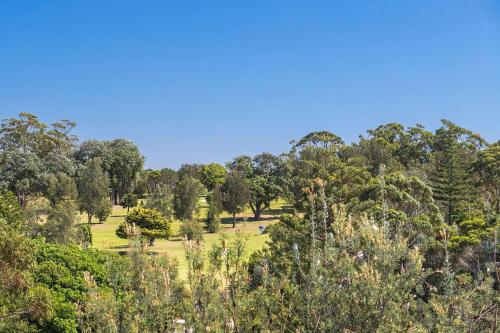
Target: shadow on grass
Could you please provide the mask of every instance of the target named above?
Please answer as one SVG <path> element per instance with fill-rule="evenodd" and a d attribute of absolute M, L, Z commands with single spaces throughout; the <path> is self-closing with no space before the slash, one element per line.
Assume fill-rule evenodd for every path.
<path fill-rule="evenodd" d="M 271 215 L 278 216 L 282 214 L 292 214 L 293 212 L 293 207 L 291 206 L 285 205 L 280 208 L 275 208 L 267 209 L 262 212 L 262 215 Z"/>
<path fill-rule="evenodd" d="M 236 225 L 243 223 L 249 223 L 256 224 L 260 222 L 272 221 L 277 219 L 277 216 L 264 216 L 266 217 L 261 217 L 257 220 L 253 218 L 236 218 Z M 228 225 L 232 225 L 233 221 L 232 217 L 223 217 L 225 218 L 221 218 L 221 224 Z"/>
<path fill-rule="evenodd" d="M 129 248 L 129 245 L 127 244 L 125 245 L 118 245 L 110 247 L 110 249 L 120 249 Z"/>

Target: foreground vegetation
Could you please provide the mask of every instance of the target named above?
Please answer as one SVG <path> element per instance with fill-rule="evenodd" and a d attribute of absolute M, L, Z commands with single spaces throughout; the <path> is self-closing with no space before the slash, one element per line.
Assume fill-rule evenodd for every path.
<path fill-rule="evenodd" d="M 290 151 L 278 157 L 265 152 L 254 157 L 240 156 L 225 164 L 184 165 L 179 169 L 143 170 L 144 160 L 135 144 L 123 139 L 81 142 L 70 134 L 75 124 L 65 121 L 48 126 L 32 115 L 24 114 L 4 121 L 0 129 L 0 332 L 168 332 L 189 330 L 199 332 L 498 332 L 500 284 L 498 232 L 500 217 L 500 142 L 487 143 L 479 135 L 445 120 L 433 134 L 421 126 L 407 128 L 398 124 L 386 124 L 367 132 L 357 143 L 347 144 L 331 132 L 314 132 L 293 143 Z M 260 225 L 266 226 L 266 233 L 261 236 Z"/>

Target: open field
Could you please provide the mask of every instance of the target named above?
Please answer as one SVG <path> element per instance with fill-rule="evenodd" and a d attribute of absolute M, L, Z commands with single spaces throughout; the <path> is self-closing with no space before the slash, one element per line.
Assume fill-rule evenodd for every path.
<path fill-rule="evenodd" d="M 250 209 L 238 215 L 236 227 L 232 229 L 232 221 L 229 215 L 225 214 L 221 215 L 221 232 L 212 234 L 206 233 L 203 236 L 204 249 L 209 250 L 213 244 L 219 242 L 222 234 L 226 234 L 229 240 L 235 236 L 236 230 L 239 230 L 248 236 L 247 247 L 247 257 L 253 252 L 263 247 L 268 239 L 268 234 L 260 235 L 258 227 L 261 225 L 267 226 L 274 223 L 279 219 L 279 215 L 284 212 L 286 203 L 282 200 L 277 200 L 272 203 L 271 208 L 263 213 L 260 220 L 256 221 L 252 218 L 252 213 Z M 119 206 L 114 206 L 112 215 L 102 224 L 97 223 L 97 219 L 93 219 L 92 227 L 93 245 L 95 248 L 119 252 L 128 250 L 128 240 L 118 238 L 115 233 L 116 228 L 126 218 L 127 210 Z M 180 276 L 185 277 L 187 272 L 187 266 L 182 238 L 178 234 L 179 227 L 181 223 L 180 221 L 174 221 L 172 227 L 172 232 L 173 236 L 168 240 L 162 239 L 155 240 L 154 246 L 148 250 L 152 252 L 165 253 L 178 260 Z M 204 200 L 200 200 L 200 209 L 196 217 L 201 221 L 206 214 L 206 205 Z"/>

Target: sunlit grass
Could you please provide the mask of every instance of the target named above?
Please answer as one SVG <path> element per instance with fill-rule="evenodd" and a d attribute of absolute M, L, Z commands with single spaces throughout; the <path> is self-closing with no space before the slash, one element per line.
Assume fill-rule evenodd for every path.
<path fill-rule="evenodd" d="M 222 214 L 221 232 L 212 234 L 208 233 L 204 233 L 203 238 L 203 247 L 206 254 L 211 249 L 213 245 L 221 241 L 221 234 L 225 233 L 230 243 L 237 229 L 248 236 L 246 251 L 246 255 L 248 256 L 255 251 L 263 248 L 266 242 L 269 238 L 267 234 L 260 234 L 258 226 L 262 225 L 266 226 L 276 223 L 286 204 L 284 200 L 278 200 L 272 203 L 271 208 L 263 213 L 261 220 L 255 222 L 252 218 L 253 216 L 250 208 L 237 216 L 237 223 L 235 228 L 232 228 L 232 224 L 228 214 Z M 125 239 L 121 239 L 116 236 L 115 231 L 119 224 L 123 222 L 128 211 L 120 206 L 114 206 L 112 215 L 103 224 L 99 224 L 97 219 L 93 219 L 92 227 L 93 245 L 95 248 L 120 252 L 128 250 L 129 241 Z M 154 246 L 149 248 L 149 251 L 157 253 L 165 253 L 178 260 L 180 276 L 185 277 L 187 272 L 187 264 L 182 239 L 178 234 L 179 227 L 182 222 L 173 220 L 172 229 L 173 236 L 168 240 L 160 239 L 155 240 Z M 201 221 L 206 214 L 206 203 L 203 198 L 200 202 L 200 209 L 196 217 Z"/>

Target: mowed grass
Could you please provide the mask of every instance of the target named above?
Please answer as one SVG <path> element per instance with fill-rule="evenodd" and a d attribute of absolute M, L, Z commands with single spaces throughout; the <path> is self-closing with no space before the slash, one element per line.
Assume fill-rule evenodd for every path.
<path fill-rule="evenodd" d="M 258 221 L 253 220 L 253 214 L 249 208 L 237 216 L 237 223 L 235 228 L 232 227 L 232 218 L 227 214 L 222 215 L 221 229 L 219 233 L 203 233 L 203 249 L 207 254 L 214 244 L 221 242 L 221 236 L 223 233 L 230 243 L 235 236 L 236 231 L 238 230 L 248 237 L 246 245 L 246 257 L 250 256 L 251 253 L 264 247 L 265 243 L 270 237 L 266 234 L 260 234 L 259 229 L 260 225 L 268 226 L 278 221 L 280 215 L 288 209 L 284 200 L 279 199 L 273 202 L 270 209 L 264 211 L 261 217 Z M 129 247 L 129 242 L 125 239 L 121 239 L 116 236 L 115 231 L 120 223 L 124 221 L 128 211 L 120 206 L 114 206 L 112 215 L 103 224 L 99 224 L 97 219 L 93 219 L 91 227 L 94 247 L 99 249 L 119 252 L 128 251 Z M 178 234 L 181 221 L 173 221 L 172 230 L 172 235 L 169 240 L 161 239 L 156 239 L 153 247 L 149 247 L 148 251 L 155 253 L 166 253 L 171 257 L 177 259 L 178 263 L 179 273 L 181 277 L 187 277 L 187 265 L 182 237 Z M 200 209 L 196 217 L 201 222 L 206 214 L 207 207 L 205 200 L 201 198 L 200 203 Z"/>

